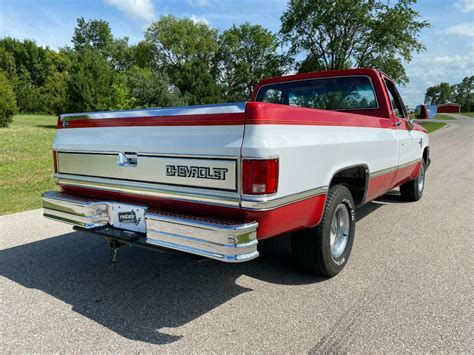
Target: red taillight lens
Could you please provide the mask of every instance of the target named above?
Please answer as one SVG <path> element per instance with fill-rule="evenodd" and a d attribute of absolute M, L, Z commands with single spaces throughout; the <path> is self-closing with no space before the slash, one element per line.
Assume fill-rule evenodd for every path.
<path fill-rule="evenodd" d="M 267 159 L 263 160 L 251 159 L 243 159 L 242 192 L 245 194 L 257 195 L 264 194 L 272 194 L 277 192 L 279 163 L 278 159 Z"/>
<path fill-rule="evenodd" d="M 53 149 L 53 156 L 54 168 L 54 172 L 55 174 L 58 173 L 58 155 L 57 151 L 54 151 Z"/>

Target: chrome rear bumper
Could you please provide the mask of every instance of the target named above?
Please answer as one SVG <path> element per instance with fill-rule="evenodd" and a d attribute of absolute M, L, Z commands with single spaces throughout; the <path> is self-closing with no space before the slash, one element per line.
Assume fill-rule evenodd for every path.
<path fill-rule="evenodd" d="M 171 249 L 202 256 L 226 262 L 242 262 L 254 259 L 258 256 L 256 232 L 258 226 L 258 222 L 243 223 L 227 220 L 202 218 L 194 216 L 171 214 L 145 209 L 146 233 L 125 233 L 131 237 L 126 239 L 126 244 L 132 244 L 135 239 L 138 245 Z M 114 229 L 113 212 L 114 206 L 119 206 L 121 202 L 105 201 L 80 198 L 59 192 L 49 191 L 42 195 L 43 202 L 44 216 L 51 219 L 71 224 L 80 228 L 106 235 L 114 239 L 119 239 L 124 233 L 113 233 L 120 230 Z"/>

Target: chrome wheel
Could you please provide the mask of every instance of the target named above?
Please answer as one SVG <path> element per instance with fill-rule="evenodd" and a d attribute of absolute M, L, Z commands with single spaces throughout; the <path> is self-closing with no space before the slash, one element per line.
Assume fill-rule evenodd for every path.
<path fill-rule="evenodd" d="M 340 203 L 336 208 L 332 218 L 330 233 L 330 242 L 331 254 L 333 258 L 337 258 L 342 255 L 347 245 L 350 228 L 350 220 L 349 213 L 348 209 L 345 204 Z"/>
<path fill-rule="evenodd" d="M 425 179 L 425 175 L 424 166 L 422 162 L 419 171 L 417 184 L 418 188 L 418 191 L 421 193 L 423 191 Z"/>

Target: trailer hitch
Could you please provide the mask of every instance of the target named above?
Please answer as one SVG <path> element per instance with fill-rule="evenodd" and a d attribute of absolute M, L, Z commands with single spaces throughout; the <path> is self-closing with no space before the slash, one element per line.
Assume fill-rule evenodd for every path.
<path fill-rule="evenodd" d="M 110 241 L 109 239 L 109 246 L 110 246 L 112 250 L 112 254 L 110 267 L 114 267 L 116 263 L 117 259 L 117 252 L 120 247 L 124 246 L 124 244 L 119 242 L 119 241 L 111 239 Z"/>

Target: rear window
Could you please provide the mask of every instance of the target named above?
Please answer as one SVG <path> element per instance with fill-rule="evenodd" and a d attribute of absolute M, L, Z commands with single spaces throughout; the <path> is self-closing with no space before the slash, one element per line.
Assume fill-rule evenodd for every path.
<path fill-rule="evenodd" d="M 372 84 L 368 77 L 362 76 L 347 76 L 349 77 L 327 78 L 304 80 L 268 85 L 264 86 L 259 90 L 256 101 L 305 107 L 329 110 L 346 110 L 369 109 L 378 109 L 377 102 Z"/>

